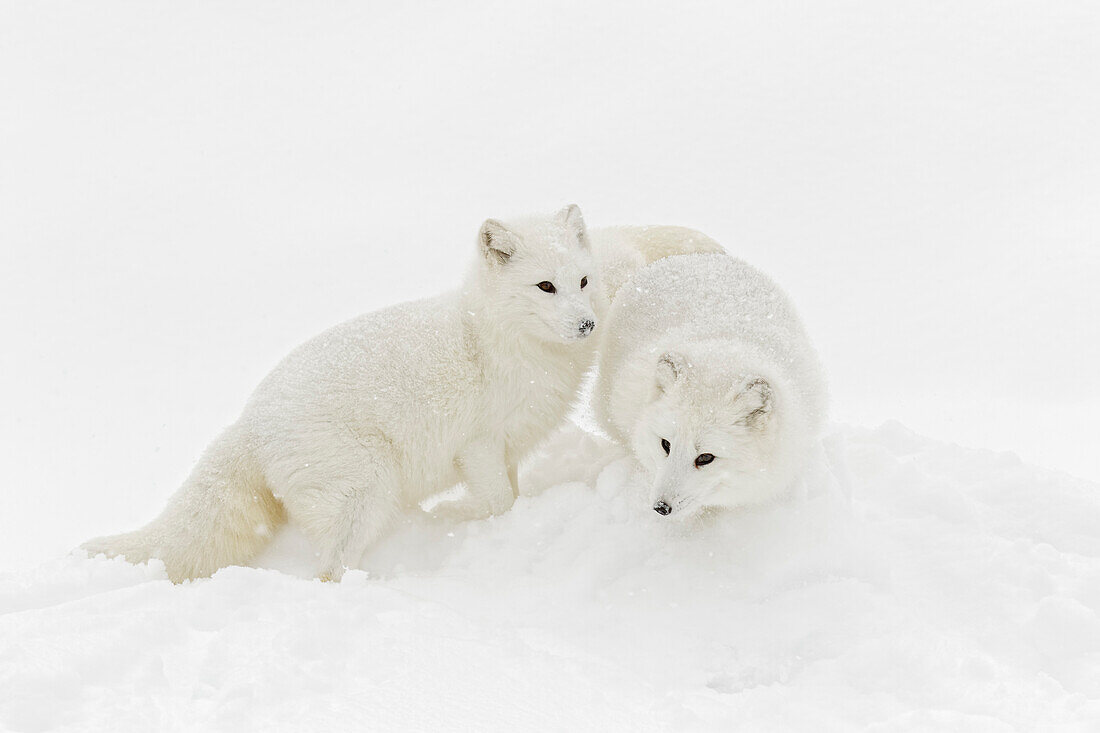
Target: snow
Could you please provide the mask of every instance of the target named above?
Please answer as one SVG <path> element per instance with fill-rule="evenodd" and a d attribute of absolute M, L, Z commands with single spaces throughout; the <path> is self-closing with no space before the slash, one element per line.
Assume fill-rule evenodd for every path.
<path fill-rule="evenodd" d="M 255 568 L 227 568 L 211 578 L 173 587 L 157 563 L 147 567 L 74 555 L 0 577 L 0 725 L 13 730 L 518 730 L 849 730 L 1085 730 L 1100 724 L 1100 498 L 1095 485 L 1029 467 L 1010 454 L 968 450 L 922 438 L 893 422 L 875 430 L 839 427 L 828 439 L 833 465 L 802 494 L 760 509 L 716 517 L 688 527 L 658 517 L 630 481 L 630 460 L 605 440 L 574 425 L 563 428 L 523 472 L 527 492 L 505 516 L 458 526 L 412 515 L 338 585 L 312 580 L 305 540 L 287 529 Z"/>
<path fill-rule="evenodd" d="M 1099 602 L 1096 419 L 1100 411 L 1100 242 L 1100 8 L 1092 2 L 916 3 L 521 3 L 89 3 L 51 1 L 0 4 L 0 454 L 5 462 L 0 560 L 0 727 L 16 730 L 296 729 L 520 727 L 536 718 L 568 728 L 807 729 L 1096 729 Z M 417 521 L 392 536 L 338 587 L 302 579 L 303 540 L 285 532 L 264 562 L 276 570 L 227 569 L 213 579 L 173 588 L 158 569 L 65 556 L 88 537 L 133 529 L 156 515 L 211 439 L 235 419 L 260 378 L 298 343 L 359 313 L 444 291 L 458 283 L 482 219 L 553 209 L 576 200 L 590 225 L 665 223 L 696 227 L 775 279 L 793 299 L 829 373 L 832 413 L 841 424 L 831 439 L 847 470 L 801 497 L 678 536 L 629 501 L 623 468 L 599 441 L 575 432 L 559 437 L 557 458 L 526 467 L 531 493 L 498 520 L 456 527 Z"/>

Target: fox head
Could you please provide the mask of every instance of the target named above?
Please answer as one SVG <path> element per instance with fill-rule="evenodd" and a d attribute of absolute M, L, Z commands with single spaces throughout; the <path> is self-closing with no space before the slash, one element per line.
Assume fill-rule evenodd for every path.
<path fill-rule="evenodd" d="M 632 440 L 632 449 L 651 480 L 648 501 L 658 514 L 685 519 L 704 507 L 752 504 L 770 496 L 781 477 L 775 463 L 778 419 L 775 390 L 769 380 L 759 375 L 742 373 L 730 366 L 730 357 L 721 350 L 704 349 L 687 352 L 665 352 L 660 355 L 653 371 L 651 401 L 641 411 Z"/>
<path fill-rule="evenodd" d="M 494 219 L 486 220 L 481 226 L 478 238 L 479 260 L 486 296 L 492 303 L 493 315 L 517 335 L 530 334 L 543 341 L 567 344 L 587 339 L 597 327 L 605 305 L 603 292 L 586 229 L 579 207 L 570 204 L 551 216 L 511 220 L 507 223 Z"/>

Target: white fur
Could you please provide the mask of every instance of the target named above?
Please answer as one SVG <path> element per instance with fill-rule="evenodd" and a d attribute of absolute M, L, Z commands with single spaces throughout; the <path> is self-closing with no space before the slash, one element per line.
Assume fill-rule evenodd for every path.
<path fill-rule="evenodd" d="M 587 320 L 598 326 L 607 304 L 579 210 L 573 205 L 550 217 L 533 217 L 503 223 L 489 219 L 479 232 L 477 261 L 460 292 L 400 305 L 357 317 L 318 336 L 293 351 L 256 389 L 239 420 L 214 441 L 160 516 L 140 531 L 87 542 L 88 552 L 121 555 L 135 563 L 159 557 L 173 581 L 209 575 L 222 566 L 247 562 L 286 517 L 308 535 L 319 551 L 321 577 L 338 578 L 385 529 L 398 511 L 462 480 L 467 484 L 470 498 L 466 517 L 506 512 L 517 494 L 517 463 L 563 419 L 594 356 L 595 340 L 579 327 Z M 551 295 L 536 287 L 542 281 L 552 282 L 558 291 Z"/>
<path fill-rule="evenodd" d="M 613 438 L 632 450 L 650 486 L 649 503 L 665 502 L 675 517 L 686 517 L 707 506 L 733 507 L 767 501 L 788 488 L 800 474 L 825 421 L 827 397 L 824 379 L 814 350 L 787 296 L 767 277 L 739 259 L 716 254 L 695 254 L 663 259 L 640 270 L 619 291 L 606 318 L 595 399 L 596 417 Z M 709 465 L 694 465 L 701 453 L 716 456 Z M 670 450 L 667 456 L 660 440 L 669 440 Z"/>
<path fill-rule="evenodd" d="M 609 298 L 613 298 L 623 283 L 642 267 L 659 259 L 673 255 L 695 253 L 724 253 L 723 248 L 715 241 L 703 233 L 685 227 L 662 225 L 648 226 L 623 226 L 609 227 L 593 230 L 591 235 L 606 294 Z"/>

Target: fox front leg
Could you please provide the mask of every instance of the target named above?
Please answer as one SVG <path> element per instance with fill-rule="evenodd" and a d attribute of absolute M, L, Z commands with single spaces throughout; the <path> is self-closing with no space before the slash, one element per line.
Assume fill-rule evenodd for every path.
<path fill-rule="evenodd" d="M 506 453 L 506 463 L 508 475 L 508 479 L 510 484 L 513 497 L 518 498 L 519 494 L 518 471 L 518 461 L 515 460 L 510 453 Z"/>
<path fill-rule="evenodd" d="M 516 497 L 512 476 L 513 472 L 505 460 L 505 451 L 502 443 L 493 441 L 480 441 L 467 446 L 456 458 L 456 465 L 468 491 L 468 497 L 437 507 L 433 514 L 450 519 L 465 521 L 485 518 L 489 516 L 502 514 L 510 509 Z"/>

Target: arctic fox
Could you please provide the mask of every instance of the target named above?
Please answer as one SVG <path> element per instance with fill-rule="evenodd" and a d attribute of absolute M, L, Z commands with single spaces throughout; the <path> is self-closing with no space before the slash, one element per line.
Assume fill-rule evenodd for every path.
<path fill-rule="evenodd" d="M 666 258 L 642 268 L 620 289 L 604 322 L 603 344 L 594 399 L 597 419 L 614 440 L 631 449 L 651 487 L 648 502 L 659 514 L 687 517 L 703 507 L 732 507 L 763 502 L 780 494 L 797 479 L 824 424 L 827 406 L 826 387 L 818 359 L 789 299 L 769 278 L 739 259 L 715 254 L 693 254 Z"/>
<path fill-rule="evenodd" d="M 120 555 L 135 563 L 159 557 L 173 581 L 210 575 L 220 567 L 250 561 L 285 518 L 302 529 L 320 552 L 320 576 L 337 580 L 400 510 L 461 481 L 467 483 L 469 517 L 499 514 L 510 508 L 517 493 L 517 464 L 532 447 L 563 419 L 596 352 L 593 337 L 607 305 L 581 213 L 574 204 L 549 217 L 485 221 L 478 234 L 476 264 L 460 291 L 373 312 L 339 325 L 298 347 L 267 376 L 252 395 L 239 420 L 215 440 L 160 516 L 139 531 L 87 541 L 88 552 Z"/>

